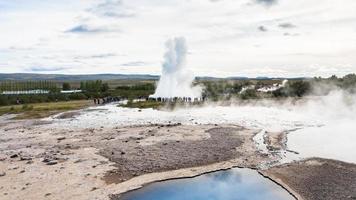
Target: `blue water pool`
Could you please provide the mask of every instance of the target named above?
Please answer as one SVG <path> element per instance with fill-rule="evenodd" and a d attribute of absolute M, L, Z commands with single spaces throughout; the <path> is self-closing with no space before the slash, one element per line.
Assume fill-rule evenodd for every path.
<path fill-rule="evenodd" d="M 189 178 L 159 182 L 150 184 L 142 188 L 122 195 L 119 199 L 122 200 L 294 200 L 294 198 L 285 190 L 273 182 L 265 178 L 253 170 L 236 168 L 229 170 L 216 172 L 200 176 L 193 178 Z"/>

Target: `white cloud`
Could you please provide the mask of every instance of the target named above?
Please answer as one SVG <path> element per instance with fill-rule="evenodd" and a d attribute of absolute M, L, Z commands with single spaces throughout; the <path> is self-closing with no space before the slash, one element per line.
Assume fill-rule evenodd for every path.
<path fill-rule="evenodd" d="M 187 65 L 199 75 L 224 76 L 320 76 L 328 76 L 334 73 L 341 75 L 345 73 L 356 71 L 356 15 L 354 11 L 356 4 L 354 0 L 337 1 L 333 0 L 306 0 L 292 1 L 280 0 L 270 5 L 266 0 L 261 4 L 254 0 L 139 0 L 93 0 L 65 1 L 16 0 L 0 4 L 0 66 L 1 72 L 27 72 L 31 68 L 48 73 L 52 68 L 61 73 L 160 73 L 160 66 L 163 59 L 164 43 L 167 39 L 177 36 L 184 36 L 187 40 L 189 51 Z M 99 57 L 94 55 L 113 55 Z"/>

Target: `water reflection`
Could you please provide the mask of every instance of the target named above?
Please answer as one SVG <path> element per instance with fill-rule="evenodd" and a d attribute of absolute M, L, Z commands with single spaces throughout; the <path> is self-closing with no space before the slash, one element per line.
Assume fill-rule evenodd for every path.
<path fill-rule="evenodd" d="M 285 200 L 294 199 L 290 194 L 270 180 L 264 178 L 255 171 L 248 169 L 232 169 L 225 171 L 221 171 L 193 178 L 191 178 L 154 183 L 135 191 L 124 194 L 119 200 L 272 200 Z"/>

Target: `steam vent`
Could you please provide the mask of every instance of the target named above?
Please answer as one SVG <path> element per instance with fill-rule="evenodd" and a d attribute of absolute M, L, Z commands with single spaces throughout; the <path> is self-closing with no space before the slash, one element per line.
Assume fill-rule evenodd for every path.
<path fill-rule="evenodd" d="M 195 77 L 191 71 L 187 68 L 186 63 L 187 47 L 185 38 L 181 37 L 171 39 L 166 42 L 166 52 L 164 55 L 164 61 L 162 67 L 162 74 L 155 92 L 150 98 L 152 100 L 167 102 L 172 102 L 176 101 L 187 102 L 203 101 L 205 98 L 202 97 L 202 88 L 199 86 L 192 86 Z"/>

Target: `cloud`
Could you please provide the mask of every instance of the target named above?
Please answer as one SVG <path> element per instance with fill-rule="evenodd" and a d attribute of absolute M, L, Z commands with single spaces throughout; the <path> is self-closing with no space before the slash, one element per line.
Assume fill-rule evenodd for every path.
<path fill-rule="evenodd" d="M 262 32 L 266 32 L 269 30 L 264 26 L 260 26 L 259 25 L 258 30 Z"/>
<path fill-rule="evenodd" d="M 74 59 L 95 59 L 108 58 L 118 56 L 117 54 L 113 53 L 107 53 L 103 54 L 97 54 L 85 56 L 75 56 Z"/>
<path fill-rule="evenodd" d="M 114 31 L 104 27 L 91 27 L 87 25 L 83 24 L 82 24 L 73 27 L 66 31 L 64 32 L 71 33 L 80 33 L 84 34 L 93 33 L 100 33 L 110 32 Z"/>
<path fill-rule="evenodd" d="M 59 1 L 21 0 L 21 5 L 12 1 L 0 1 L 13 6 L 0 14 L 0 28 L 1 32 L 0 43 L 0 70 L 6 72 L 19 72 L 28 70 L 30 66 L 68 67 L 62 73 L 115 73 L 124 68 L 126 73 L 159 73 L 164 41 L 177 35 L 185 36 L 193 54 L 188 54 L 187 65 L 199 75 L 216 75 L 220 76 L 242 74 L 245 68 L 257 68 L 267 66 L 273 68 L 280 68 L 298 76 L 301 71 L 314 75 L 315 71 L 309 69 L 310 63 L 330 67 L 346 64 L 356 71 L 355 47 L 356 37 L 354 25 L 356 17 L 354 13 L 355 0 L 334 1 L 302 0 L 295 1 L 269 0 L 245 0 L 241 1 L 225 0 L 214 1 L 206 0 L 173 0 L 169 1 L 157 0 L 110 0 L 87 0 L 75 1 L 71 0 Z M 293 24 L 297 28 L 291 28 L 284 23 Z M 143 67 L 140 61 L 149 61 Z M 104 54 L 117 53 L 117 57 Z M 304 55 L 295 56 L 296 52 Z M 252 76 L 259 75 L 258 71 Z"/>
<path fill-rule="evenodd" d="M 278 0 L 253 0 L 257 3 L 262 4 L 268 6 L 276 4 Z"/>
<path fill-rule="evenodd" d="M 122 64 L 120 65 L 123 66 L 143 66 L 147 64 L 146 62 L 140 61 L 133 61 L 135 62 L 130 62 Z"/>
<path fill-rule="evenodd" d="M 298 33 L 290 33 L 286 32 L 282 35 L 287 36 L 292 36 L 293 37 L 301 35 Z"/>
<path fill-rule="evenodd" d="M 291 28 L 296 28 L 297 26 L 291 23 L 282 23 L 278 25 L 280 28 L 290 29 Z"/>
<path fill-rule="evenodd" d="M 113 53 L 108 53 L 106 54 L 102 54 L 92 55 L 91 58 L 103 58 L 114 57 L 117 55 Z"/>
<path fill-rule="evenodd" d="M 28 71 L 35 72 L 52 72 L 59 71 L 67 69 L 68 68 L 62 67 L 51 67 L 35 66 L 31 66 L 33 67 L 29 67 L 28 70 Z"/>
<path fill-rule="evenodd" d="M 116 18 L 128 18 L 136 16 L 136 13 L 131 9 L 127 8 L 124 4 L 122 0 L 105 0 L 104 2 L 99 4 L 92 8 L 88 9 L 88 11 L 96 15 L 100 16 Z"/>

